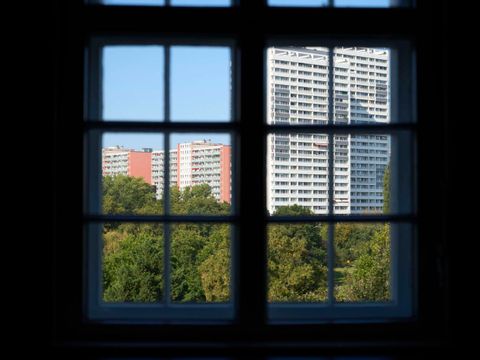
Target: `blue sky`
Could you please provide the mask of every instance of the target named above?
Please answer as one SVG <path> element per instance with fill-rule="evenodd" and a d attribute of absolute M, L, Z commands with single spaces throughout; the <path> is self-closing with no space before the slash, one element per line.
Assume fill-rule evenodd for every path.
<path fill-rule="evenodd" d="M 104 133 L 102 141 L 104 147 L 120 145 L 125 147 L 139 150 L 143 148 L 151 148 L 154 150 L 163 150 L 164 142 L 164 137 L 162 134 L 144 133 L 130 133 L 126 134 L 122 133 Z M 176 133 L 172 133 L 170 140 L 171 148 L 175 148 L 177 143 L 190 142 L 196 140 L 210 140 L 214 143 L 219 143 L 229 145 L 231 144 L 231 138 L 229 134 L 220 133 L 184 133 L 180 134 Z"/>
<path fill-rule="evenodd" d="M 103 119 L 108 120 L 134 120 L 151 121 L 164 119 L 164 48 L 160 46 L 107 46 L 103 53 Z M 171 121 L 191 120 L 230 121 L 230 49 L 225 47 L 208 47 L 174 46 L 171 49 Z M 163 146 L 162 136 L 123 134 L 104 135 L 103 146 L 121 145 L 133 148 L 149 147 L 160 150 Z M 210 139 L 214 142 L 229 144 L 229 136 L 221 134 L 184 134 L 171 137 L 171 145 L 175 146 L 177 142 L 183 142 L 201 139 Z"/>
<path fill-rule="evenodd" d="M 164 46 L 109 46 L 104 48 L 103 55 L 103 120 L 123 120 L 164 121 L 164 63 L 165 57 Z M 231 121 L 230 77 L 230 67 L 231 53 L 228 47 L 175 46 L 171 48 L 171 102 L 171 121 L 187 120 Z M 148 134 L 120 134 L 106 134 L 103 139 L 103 146 L 121 145 L 138 149 L 144 147 L 163 149 L 163 136 Z M 210 139 L 214 142 L 230 144 L 230 137 L 226 134 L 184 134 L 171 137 L 171 146 L 176 147 L 176 143 L 202 139 Z M 388 6 L 389 0 L 336 0 L 337 6 Z M 223 6 L 230 4 L 230 0 L 172 0 L 172 5 L 200 5 Z M 317 6 L 326 0 L 269 0 L 270 5 Z M 115 4 L 164 5 L 164 0 L 105 0 L 105 3 Z"/>

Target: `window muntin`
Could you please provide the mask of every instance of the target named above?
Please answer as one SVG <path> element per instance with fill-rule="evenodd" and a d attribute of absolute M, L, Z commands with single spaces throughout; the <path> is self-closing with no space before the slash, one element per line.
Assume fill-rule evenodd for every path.
<path fill-rule="evenodd" d="M 295 319 L 300 320 L 311 319 L 306 312 L 304 317 L 300 316 L 303 310 L 299 308 L 291 313 L 292 308 L 289 308 L 288 314 L 282 312 L 282 307 L 279 308 L 276 306 L 270 308 L 270 313 L 273 314 L 272 319 L 278 319 L 276 318 L 285 319 Z M 175 314 L 175 310 L 172 312 L 168 312 L 174 308 L 173 306 L 172 308 L 164 311 L 160 311 L 155 314 L 158 314 L 153 316 L 162 319 L 176 319 L 178 315 L 181 318 L 183 315 L 185 319 L 193 319 L 198 318 L 198 314 L 200 314 L 200 311 L 196 316 L 195 309 L 190 312 L 186 311 L 181 315 Z M 131 308 L 133 309 L 127 310 L 128 315 L 125 316 L 121 314 L 125 309 L 119 309 L 118 316 L 121 318 L 126 318 L 130 317 L 132 320 L 138 318 L 149 318 L 147 313 L 142 313 L 141 309 L 135 309 Z M 210 313 L 205 312 L 203 315 L 208 319 L 225 316 L 225 314 L 232 314 L 231 308 L 225 312 L 226 307 L 218 307 L 212 306 L 210 310 L 213 309 L 220 311 L 221 312 L 216 313 L 217 315 Z M 383 317 L 387 315 L 392 316 L 391 309 L 383 309 L 377 311 L 378 307 L 373 307 L 373 312 L 369 313 L 369 312 L 364 313 L 359 317 L 362 318 L 365 316 L 372 316 Z M 343 317 L 353 317 L 358 316 L 358 312 L 355 316 L 352 315 L 356 312 L 354 311 L 347 310 L 339 308 L 332 312 L 331 313 L 332 318 Z M 311 314 L 315 315 L 312 317 L 317 321 L 320 319 L 328 319 L 329 315 L 325 316 L 326 314 L 316 308 Z M 401 312 L 395 313 L 398 314 L 406 316 L 411 313 L 407 311 L 405 312 Z M 99 318 L 102 318 L 98 311 L 96 313 L 94 310 L 93 314 Z M 117 124 L 113 124 L 114 128 Z M 224 127 L 220 127 L 221 129 L 225 129 Z M 153 313 L 150 313 L 151 317 Z"/>
<path fill-rule="evenodd" d="M 412 3 L 408 0 L 337 0 L 268 0 L 268 5 L 272 6 L 283 7 L 324 7 L 331 6 L 335 7 L 370 8 L 385 8 L 403 6 L 408 6 Z"/>
<path fill-rule="evenodd" d="M 266 50 L 267 72 L 266 90 L 267 97 L 266 122 L 270 132 L 266 138 L 267 196 L 268 225 L 285 225 L 289 222 L 324 225 L 320 239 L 311 243 L 321 243 L 320 249 L 325 251 L 326 267 L 307 261 L 309 252 L 314 254 L 314 248 L 303 250 L 303 261 L 299 260 L 297 272 L 304 270 L 302 280 L 311 287 L 310 298 L 304 294 L 288 302 L 272 302 L 269 306 L 269 317 L 271 321 L 365 317 L 373 318 L 410 316 L 414 312 L 413 301 L 415 295 L 413 265 L 414 225 L 416 221 L 415 188 L 415 108 L 411 94 L 415 92 L 413 84 L 412 52 L 407 44 L 400 43 L 377 47 L 333 47 L 316 48 L 310 44 L 288 46 L 282 44 Z M 383 107 L 386 111 L 386 119 L 373 118 L 363 121 L 352 115 L 352 105 L 349 101 L 342 108 L 336 106 L 357 95 L 358 77 L 366 83 L 367 101 L 377 101 L 377 74 L 368 74 L 371 65 L 373 72 L 380 66 Z M 363 293 L 367 287 L 351 286 L 347 289 L 341 281 L 341 271 L 349 272 L 346 278 L 349 283 L 358 285 L 358 280 L 353 280 L 373 257 L 375 250 L 382 256 L 383 275 L 377 270 L 377 279 L 365 278 L 365 283 L 372 285 L 378 279 L 383 285 L 378 296 L 375 292 L 378 288 L 370 287 L 371 295 Z M 375 227 L 375 231 L 361 231 L 365 244 L 358 246 L 357 253 L 343 268 L 339 268 L 341 233 L 335 236 L 336 231 L 349 227 L 350 233 L 343 242 L 359 242 L 353 221 L 360 221 L 364 228 Z M 312 238 L 304 235 L 298 238 L 297 250 Z M 314 105 L 323 106 L 323 114 L 314 117 Z M 366 312 L 354 314 L 356 303 L 363 305 Z M 325 294 L 315 294 L 314 288 L 327 287 Z M 385 190 L 389 193 L 388 206 L 384 206 Z M 344 119 L 336 119 L 340 110 L 345 113 Z M 384 181 L 387 165 L 389 169 L 388 179 Z M 349 222 L 345 226 L 341 222 L 342 217 Z M 295 288 L 295 281 L 291 280 L 291 290 Z M 345 88 L 337 86 L 345 81 Z M 371 273 L 375 270 L 370 266 L 367 270 Z M 350 87 L 354 77 L 355 88 Z M 345 205 L 338 199 L 346 199 Z M 399 74 L 405 75 L 400 82 Z"/>
<path fill-rule="evenodd" d="M 88 101 L 85 126 L 85 183 L 87 196 L 85 200 L 86 279 L 85 306 L 89 320 L 133 320 L 150 319 L 159 321 L 188 319 L 192 321 L 206 319 L 230 319 L 234 312 L 234 288 L 231 282 L 235 261 L 230 257 L 236 234 L 234 219 L 231 215 L 235 200 L 235 127 L 232 123 L 230 56 L 232 42 L 206 43 L 167 42 L 157 39 L 145 40 L 94 38 L 89 49 L 89 76 Z M 223 77 L 221 90 L 215 89 L 215 82 L 209 86 L 218 93 L 226 92 L 216 103 L 222 103 L 224 119 L 191 118 L 186 122 L 173 123 L 172 111 L 180 101 L 173 96 L 172 80 L 182 83 L 174 74 L 176 62 L 182 62 L 183 70 L 196 64 L 189 55 L 200 49 L 204 54 L 217 49 L 222 50 L 222 59 L 216 65 Z M 117 61 L 123 62 L 139 57 L 138 52 L 155 49 L 154 57 L 148 58 L 149 52 L 145 52 L 149 66 L 143 68 L 140 78 L 149 80 L 146 91 L 152 101 L 147 107 L 158 107 L 155 118 L 142 119 L 142 109 L 137 107 L 130 119 L 122 118 L 121 113 L 130 111 L 129 104 L 116 103 L 118 114 L 102 121 L 104 96 L 116 82 L 104 83 L 108 77 L 97 76 L 112 66 L 112 57 L 104 61 L 107 51 L 112 49 L 124 51 L 117 54 Z M 215 175 L 221 170 L 226 176 L 199 181 L 209 186 L 194 191 L 180 190 L 180 198 L 175 190 L 179 180 L 174 161 L 183 159 L 171 153 L 173 149 L 190 152 L 186 157 L 197 168 L 205 170 L 202 176 Z M 111 186 L 110 181 L 102 180 L 106 167 L 106 151 L 122 153 L 113 160 L 108 156 L 108 169 L 114 168 L 118 172 L 109 177 L 120 190 L 115 193 L 118 198 L 113 201 L 106 192 L 102 199 L 102 187 Z M 145 193 L 145 199 L 134 199 L 143 204 L 131 204 L 130 191 L 139 189 Z M 127 88 L 132 78 L 137 82 L 139 77 L 124 75 L 122 86 Z M 131 172 L 135 168 L 144 168 L 147 162 L 150 174 Z M 174 51 L 188 49 L 181 59 Z M 193 185 L 199 174 L 188 174 Z M 124 208 L 108 206 L 112 204 L 130 204 Z M 154 68 L 153 74 L 163 75 L 149 78 L 147 73 Z M 216 64 L 214 60 L 209 66 L 211 76 Z M 182 92 L 191 91 L 184 80 Z M 196 201 L 197 192 L 207 196 Z M 149 93 L 155 82 L 158 88 Z M 198 132 L 202 127 L 209 132 Z M 191 114 L 200 113 L 191 109 Z"/>
<path fill-rule="evenodd" d="M 168 4 L 170 6 L 176 6 L 183 7 L 181 6 L 202 7 L 224 7 L 231 6 L 231 0 L 97 0 L 95 2 L 99 2 L 104 5 L 118 5 L 141 6 L 164 6 Z M 95 0 L 89 0 L 93 3 Z"/>

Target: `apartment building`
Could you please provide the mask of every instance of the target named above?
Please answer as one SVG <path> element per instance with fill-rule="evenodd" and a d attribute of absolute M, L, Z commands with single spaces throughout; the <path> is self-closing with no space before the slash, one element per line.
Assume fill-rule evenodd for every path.
<path fill-rule="evenodd" d="M 175 179 L 179 189 L 183 189 L 186 187 L 205 183 L 210 185 L 213 195 L 220 201 L 231 203 L 231 146 L 222 144 L 215 144 L 208 140 L 201 140 L 190 142 L 177 144 L 176 154 L 172 157 L 171 166 L 171 172 L 173 173 L 173 159 L 176 159 L 176 174 L 171 180 Z"/>
<path fill-rule="evenodd" d="M 331 113 L 334 124 L 357 124 L 389 121 L 389 50 L 365 48 L 336 48 L 333 52 L 333 78 L 329 76 L 329 56 L 327 48 L 270 48 L 268 52 L 268 77 L 267 118 L 269 123 L 290 125 L 303 124 L 328 124 L 330 101 L 333 101 Z M 328 213 L 328 169 L 329 165 L 328 150 L 328 135 L 317 133 L 290 133 L 286 134 L 272 134 L 268 136 L 267 159 L 267 207 L 271 214 L 280 206 L 297 204 L 311 209 L 314 213 L 323 214 Z M 340 214 L 381 212 L 383 208 L 383 175 L 390 158 L 390 140 L 388 135 L 348 134 L 334 134 L 333 139 L 333 185 L 334 212 Z"/>
<path fill-rule="evenodd" d="M 231 202 L 231 146 L 222 144 L 215 144 L 208 140 L 200 140 L 191 142 L 179 143 L 176 148 L 169 151 L 170 185 L 183 189 L 187 187 L 202 184 L 210 184 L 212 195 L 220 201 Z M 165 158 L 163 150 L 144 149 L 140 151 L 118 146 L 102 149 L 102 176 L 115 176 L 119 174 L 144 178 L 147 183 L 155 185 L 157 198 L 161 199 L 164 189 L 164 166 Z"/>
<path fill-rule="evenodd" d="M 123 175 L 135 177 L 142 177 L 147 183 L 152 184 L 152 149 L 148 148 L 145 148 L 141 150 L 128 149 L 121 146 L 113 146 L 113 147 L 102 148 L 102 176 L 110 176 Z"/>

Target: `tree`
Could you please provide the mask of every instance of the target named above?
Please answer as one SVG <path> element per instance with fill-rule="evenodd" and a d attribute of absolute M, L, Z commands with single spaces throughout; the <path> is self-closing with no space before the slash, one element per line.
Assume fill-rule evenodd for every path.
<path fill-rule="evenodd" d="M 370 240 L 364 243 L 360 247 L 358 257 L 353 261 L 351 269 L 346 274 L 343 285 L 338 288 L 337 299 L 341 301 L 388 301 L 390 298 L 390 228 L 388 224 L 384 224 L 373 233 Z"/>
<path fill-rule="evenodd" d="M 347 267 L 351 265 L 354 260 L 358 257 L 362 245 L 369 241 L 381 225 L 364 223 L 337 223 L 335 226 L 335 237 L 334 241 L 335 253 L 335 267 Z"/>
<path fill-rule="evenodd" d="M 172 297 L 175 301 L 186 302 L 221 301 L 226 301 L 229 295 L 229 284 L 230 266 L 228 253 L 229 241 L 229 227 L 225 225 L 211 224 L 197 224 L 175 224 L 172 228 L 171 254 L 172 274 Z M 180 190 L 175 187 L 171 189 L 171 204 L 172 212 L 176 214 L 202 214 L 217 215 L 228 214 L 230 210 L 228 203 L 219 203 L 213 195 L 209 184 L 202 184 Z M 206 265 L 213 262 L 218 261 L 213 268 Z M 215 256 L 222 256 L 217 260 Z"/>
<path fill-rule="evenodd" d="M 390 180 L 390 163 L 389 163 L 386 168 L 384 173 L 383 184 L 383 212 L 385 213 L 389 213 L 390 211 L 390 187 L 391 189 Z"/>
<path fill-rule="evenodd" d="M 103 267 L 104 301 L 109 302 L 157 302 L 161 300 L 163 291 L 163 237 L 160 229 L 157 233 L 145 229 L 136 233 L 124 232 L 115 249 L 111 249 L 104 257 Z"/>
<path fill-rule="evenodd" d="M 213 195 L 212 195 L 210 186 L 207 184 L 201 184 L 179 190 L 177 187 L 172 187 L 170 191 L 172 212 L 176 214 L 191 214 L 214 215 L 228 214 L 230 210 L 230 205 L 227 203 L 219 203 Z"/>
<path fill-rule="evenodd" d="M 150 207 L 150 211 L 155 211 L 154 214 L 158 214 L 160 208 L 154 206 L 160 203 L 155 200 L 155 187 L 145 182 L 143 178 L 137 177 L 133 177 L 122 175 L 118 175 L 113 177 L 109 176 L 103 177 L 103 212 L 106 214 L 134 214 L 145 213 L 141 210 L 146 207 Z"/>
<path fill-rule="evenodd" d="M 268 274 L 269 282 L 268 297 L 269 301 L 283 302 L 288 301 L 325 301 L 327 289 L 326 282 L 326 257 L 325 244 L 320 232 L 321 224 L 279 224 L 271 225 L 268 230 Z M 312 215 L 311 211 L 306 208 L 296 205 L 279 208 L 273 215 Z"/>

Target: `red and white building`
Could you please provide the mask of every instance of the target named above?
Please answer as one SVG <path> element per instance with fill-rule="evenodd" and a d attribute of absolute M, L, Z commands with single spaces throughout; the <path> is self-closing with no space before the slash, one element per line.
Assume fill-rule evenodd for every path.
<path fill-rule="evenodd" d="M 170 158 L 170 186 L 176 185 L 179 189 L 201 184 L 207 184 L 211 187 L 212 195 L 220 201 L 230 203 L 231 199 L 231 145 L 217 144 L 205 140 L 177 144 L 176 149 L 169 150 Z M 162 196 L 164 184 L 164 150 L 141 149 L 142 151 L 115 146 L 102 149 L 102 176 L 115 176 L 120 174 L 130 176 L 141 177 L 148 183 L 156 186 L 157 199 Z"/>

